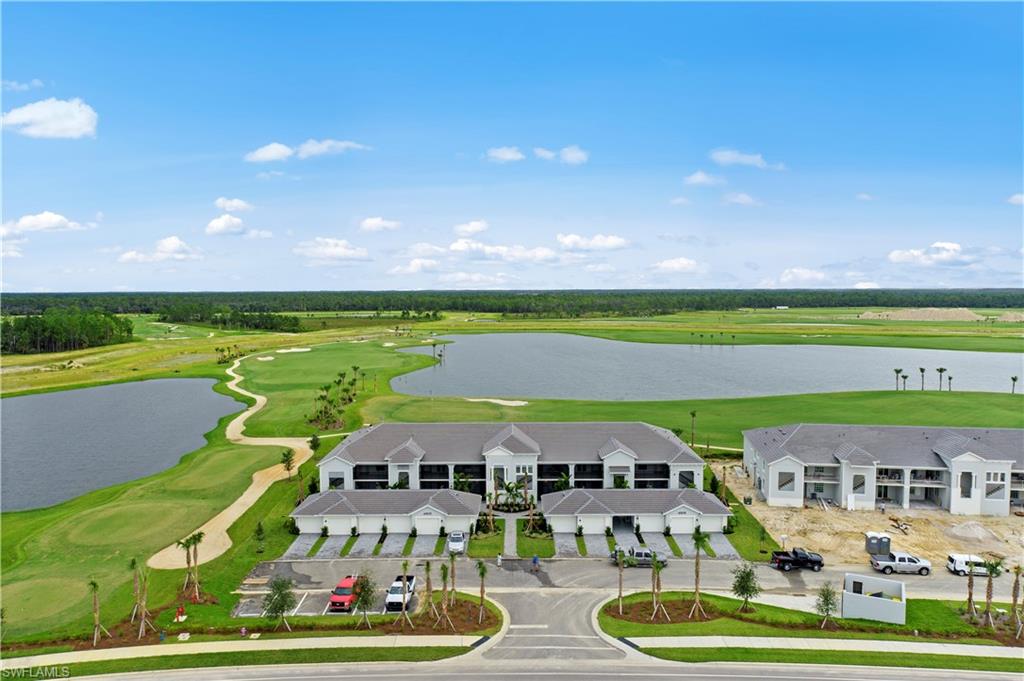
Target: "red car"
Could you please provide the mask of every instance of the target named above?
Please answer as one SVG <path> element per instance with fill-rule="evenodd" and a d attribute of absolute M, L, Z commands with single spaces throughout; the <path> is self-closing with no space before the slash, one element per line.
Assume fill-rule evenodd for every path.
<path fill-rule="evenodd" d="M 329 606 L 329 611 L 342 611 L 351 612 L 354 601 L 354 587 L 357 579 L 354 576 L 349 575 L 343 578 L 331 592 Z"/>

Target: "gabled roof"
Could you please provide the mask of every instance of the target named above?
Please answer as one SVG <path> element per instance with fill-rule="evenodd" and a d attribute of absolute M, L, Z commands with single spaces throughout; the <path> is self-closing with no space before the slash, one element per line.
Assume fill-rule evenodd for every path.
<path fill-rule="evenodd" d="M 731 510 L 711 494 L 691 488 L 679 490 L 667 489 L 577 489 L 546 494 L 541 497 L 541 508 L 545 516 L 560 515 L 617 515 L 666 514 L 683 506 L 697 514 L 718 515 L 731 515 Z"/>
<path fill-rule="evenodd" d="M 637 455 L 634 451 L 613 436 L 608 439 L 598 450 L 598 454 L 601 459 L 604 459 L 610 455 L 618 451 L 621 451 L 630 456 L 631 458 L 636 459 Z"/>
<path fill-rule="evenodd" d="M 933 451 L 949 466 L 952 460 L 964 454 L 970 453 L 985 461 L 1000 461 L 1013 460 L 1009 453 L 1000 453 L 979 438 L 972 438 L 948 429 L 941 434 L 933 447 Z"/>
<path fill-rule="evenodd" d="M 393 463 L 414 463 L 420 459 L 425 452 L 418 444 L 412 436 L 407 441 L 392 449 L 384 458 L 384 460 Z"/>
<path fill-rule="evenodd" d="M 449 489 L 433 490 L 331 490 L 311 495 L 290 514 L 294 517 L 337 515 L 408 515 L 429 506 L 447 515 L 468 516 L 478 516 L 481 503 L 479 495 Z"/>
<path fill-rule="evenodd" d="M 540 445 L 514 424 L 510 424 L 492 437 L 483 445 L 482 450 L 485 453 L 500 447 L 514 454 L 540 454 Z"/>
<path fill-rule="evenodd" d="M 834 453 L 834 457 L 839 461 L 848 463 L 855 466 L 871 466 L 878 463 L 878 459 L 858 446 L 849 442 L 847 442 L 839 446 Z"/>

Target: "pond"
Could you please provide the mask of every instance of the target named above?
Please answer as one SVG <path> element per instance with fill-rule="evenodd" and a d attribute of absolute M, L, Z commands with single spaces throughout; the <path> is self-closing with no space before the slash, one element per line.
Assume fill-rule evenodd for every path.
<path fill-rule="evenodd" d="M 244 404 L 212 390 L 214 379 L 159 379 L 0 399 L 0 453 L 3 474 L 0 491 L 0 510 L 9 511 L 48 506 L 106 486 L 141 478 L 175 465 L 183 455 L 205 445 L 204 434 L 214 428 L 221 417 L 242 410 Z"/>
<path fill-rule="evenodd" d="M 395 391 L 416 395 L 479 397 L 522 397 L 597 400 L 660 400 L 722 398 L 843 391 L 896 389 L 894 368 L 904 368 L 908 389 L 920 389 L 921 379 L 918 367 L 926 367 L 925 385 L 928 390 L 937 390 L 939 377 L 934 369 L 944 366 L 954 378 L 953 390 L 1009 392 L 1011 375 L 1024 375 L 1024 354 L 871 347 L 813 345 L 691 345 L 624 342 L 570 334 L 510 333 L 450 336 L 444 350 L 444 363 L 397 377 L 390 382 Z M 433 349 L 428 345 L 402 351 L 430 355 Z"/>

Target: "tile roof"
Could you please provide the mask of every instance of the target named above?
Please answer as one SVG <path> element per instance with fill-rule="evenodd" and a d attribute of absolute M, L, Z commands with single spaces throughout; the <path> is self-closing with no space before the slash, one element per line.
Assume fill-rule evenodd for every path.
<path fill-rule="evenodd" d="M 879 460 L 875 457 L 858 446 L 850 442 L 846 442 L 839 446 L 833 454 L 834 458 L 839 461 L 848 463 L 855 466 L 871 466 L 877 464 Z"/>
<path fill-rule="evenodd" d="M 407 441 L 391 450 L 384 458 L 384 460 L 393 463 L 413 463 L 419 460 L 425 452 L 421 446 L 411 437 Z"/>
<path fill-rule="evenodd" d="M 311 495 L 292 512 L 292 516 L 352 515 L 408 515 L 428 505 L 448 515 L 478 516 L 481 503 L 479 495 L 447 489 L 435 490 L 386 490 L 331 490 Z"/>
<path fill-rule="evenodd" d="M 545 516 L 560 515 L 616 515 L 665 514 L 683 505 L 700 514 L 717 515 L 731 515 L 730 509 L 713 495 L 696 489 L 582 489 L 578 488 L 570 490 L 541 495 L 541 508 Z"/>

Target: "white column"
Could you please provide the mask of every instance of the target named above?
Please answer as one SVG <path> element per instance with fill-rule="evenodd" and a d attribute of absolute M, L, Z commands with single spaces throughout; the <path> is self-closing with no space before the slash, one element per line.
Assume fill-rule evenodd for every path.
<path fill-rule="evenodd" d="M 454 464 L 448 464 L 448 485 L 449 489 L 454 489 Z"/>
<path fill-rule="evenodd" d="M 903 491 L 902 508 L 906 509 L 910 509 L 910 490 L 911 468 L 903 468 Z"/>

